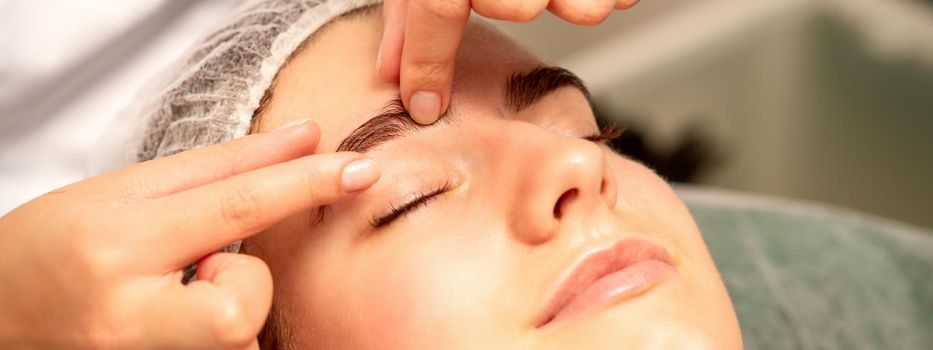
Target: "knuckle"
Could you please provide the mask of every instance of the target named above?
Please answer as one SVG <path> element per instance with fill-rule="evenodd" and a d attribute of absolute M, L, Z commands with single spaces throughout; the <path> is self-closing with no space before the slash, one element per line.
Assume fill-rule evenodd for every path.
<path fill-rule="evenodd" d="M 130 344 L 138 341 L 138 333 L 135 338 L 131 334 L 135 328 L 122 321 L 127 319 L 126 314 L 121 312 L 121 310 L 126 310 L 126 307 L 118 307 L 110 299 L 110 302 L 101 302 L 89 313 L 92 315 L 89 319 L 81 328 L 82 333 L 85 337 L 86 342 L 90 345 L 89 348 L 100 349 L 115 349 L 128 348 Z"/>
<path fill-rule="evenodd" d="M 120 205 L 131 205 L 141 203 L 148 200 L 162 195 L 169 190 L 161 185 L 159 179 L 150 172 L 132 173 L 122 177 L 112 188 L 101 191 L 102 199 L 111 204 Z"/>
<path fill-rule="evenodd" d="M 99 241 L 103 240 L 101 234 L 88 228 L 81 229 L 79 228 L 73 233 L 69 239 L 68 251 L 67 256 L 71 263 L 66 266 L 83 278 L 94 281 L 100 281 L 115 277 L 117 267 L 120 263 L 118 254 Z M 89 220 L 82 219 L 75 223 L 75 227 L 80 227 L 94 224 L 86 222 Z"/>
<path fill-rule="evenodd" d="M 81 249 L 77 252 L 74 261 L 79 274 L 89 281 L 105 281 L 118 276 L 117 267 L 119 264 L 118 258 L 113 254 L 104 251 L 96 252 Z"/>
<path fill-rule="evenodd" d="M 117 186 L 113 191 L 113 197 L 124 203 L 131 203 L 139 200 L 140 194 L 148 195 L 158 193 L 158 188 L 154 185 L 153 180 L 142 175 L 132 175 L 125 179 L 124 178 L 125 184 L 121 186 Z"/>
<path fill-rule="evenodd" d="M 214 316 L 209 327 L 209 331 L 213 338 L 219 346 L 230 348 L 242 348 L 248 345 L 255 337 L 258 330 L 254 330 L 242 307 L 231 297 L 219 299 L 215 305 Z"/>
<path fill-rule="evenodd" d="M 225 177 L 233 174 L 237 164 L 242 164 L 249 155 L 247 151 L 245 145 L 251 142 L 255 142 L 257 138 L 245 139 L 247 138 L 241 138 L 241 139 L 225 142 L 221 144 L 222 146 L 220 154 L 217 158 L 229 160 L 227 163 L 218 170 Z"/>
<path fill-rule="evenodd" d="M 212 162 L 213 172 L 212 174 L 214 179 L 222 179 L 230 176 L 234 174 L 237 165 L 243 163 L 244 159 L 248 156 L 243 149 L 242 144 L 250 140 L 242 139 L 231 141 L 213 145 L 209 154 L 205 149 L 201 154 L 205 160 L 209 158 L 224 160 L 223 162 Z M 248 135 L 248 137 L 255 135 Z"/>
<path fill-rule="evenodd" d="M 436 87 L 441 85 L 448 81 L 453 68 L 452 62 L 442 61 L 414 60 L 406 68 L 406 72 L 405 76 L 409 76 L 414 77 L 414 81 L 420 87 Z"/>
<path fill-rule="evenodd" d="M 422 1 L 421 3 L 425 10 L 430 16 L 446 20 L 464 20 L 469 16 L 470 5 L 468 1 L 458 0 L 429 0 L 427 1 Z"/>
<path fill-rule="evenodd" d="M 221 202 L 221 210 L 222 220 L 238 229 L 249 230 L 257 229 L 258 221 L 256 215 L 261 208 L 261 201 L 257 190 L 247 187 L 228 192 L 223 198 Z"/>
<path fill-rule="evenodd" d="M 499 11 L 508 20 L 519 22 L 528 22 L 534 20 L 543 11 L 546 6 L 547 2 L 537 1 L 531 1 L 512 0 L 508 1 L 502 1 L 498 3 L 500 7 Z"/>

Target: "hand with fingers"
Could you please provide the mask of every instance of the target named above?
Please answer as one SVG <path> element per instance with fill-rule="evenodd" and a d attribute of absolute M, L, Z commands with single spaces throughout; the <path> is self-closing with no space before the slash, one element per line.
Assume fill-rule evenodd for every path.
<path fill-rule="evenodd" d="M 399 83 L 403 103 L 414 119 L 421 124 L 432 124 L 449 106 L 456 53 L 471 10 L 484 17 L 501 20 L 520 22 L 530 21 L 546 10 L 573 24 L 584 25 L 595 25 L 605 20 L 614 9 L 627 9 L 635 5 L 639 0 L 593 0 L 589 1 L 563 0 L 386 0 L 383 5 L 384 33 L 377 57 L 377 66 L 380 77 L 386 81 Z"/>
<path fill-rule="evenodd" d="M 248 136 L 225 144 L 201 148 L 139 164 L 72 184 L 30 201 L 0 219 L 0 348 L 213 349 L 258 349 L 256 337 L 266 319 L 272 299 L 272 279 L 266 264 L 254 257 L 225 253 L 213 253 L 222 247 L 255 234 L 292 215 L 351 196 L 371 186 L 380 177 L 374 163 L 357 153 L 312 154 L 321 135 L 318 127 L 311 122 L 266 133 Z M 180 281 L 184 266 L 198 260 L 197 280 L 184 286 Z"/>

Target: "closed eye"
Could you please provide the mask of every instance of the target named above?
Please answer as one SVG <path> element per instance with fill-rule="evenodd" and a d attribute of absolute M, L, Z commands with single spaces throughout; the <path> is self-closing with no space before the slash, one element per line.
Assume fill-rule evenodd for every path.
<path fill-rule="evenodd" d="M 400 205 L 393 205 L 389 211 L 384 215 L 375 217 L 370 220 L 370 224 L 373 229 L 378 229 L 389 225 L 397 219 L 425 206 L 433 199 L 434 199 L 450 190 L 452 184 L 448 181 L 441 186 L 431 191 L 419 194 L 407 202 Z M 589 141 L 606 144 L 621 135 L 622 130 L 612 125 L 602 127 L 597 131 L 581 138 Z"/>
<path fill-rule="evenodd" d="M 583 139 L 594 142 L 609 145 L 611 141 L 617 138 L 623 133 L 623 129 L 622 129 L 610 124 L 602 127 L 597 131 L 589 135 L 583 137 Z"/>
<path fill-rule="evenodd" d="M 433 199 L 451 189 L 451 183 L 448 181 L 441 186 L 434 190 L 424 193 L 422 193 L 405 203 L 397 206 L 393 205 L 388 213 L 370 220 L 370 224 L 375 230 L 388 225 L 399 218 L 425 206 Z"/>

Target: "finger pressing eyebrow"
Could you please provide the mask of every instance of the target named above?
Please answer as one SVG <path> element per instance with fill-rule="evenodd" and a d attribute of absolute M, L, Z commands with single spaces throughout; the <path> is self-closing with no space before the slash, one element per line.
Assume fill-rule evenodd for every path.
<path fill-rule="evenodd" d="M 337 152 L 349 151 L 363 153 L 373 148 L 421 129 L 429 128 L 440 123 L 428 125 L 422 125 L 414 121 L 404 107 L 400 98 L 396 98 L 385 105 L 376 116 L 364 123 L 348 135 L 337 147 Z M 438 122 L 449 122 L 450 109 L 438 118 Z"/>
<path fill-rule="evenodd" d="M 439 123 L 424 125 L 415 122 L 405 108 L 399 96 L 385 105 L 378 114 L 364 123 L 344 138 L 337 148 L 337 152 L 347 151 L 363 153 L 371 149 L 391 141 L 410 134 L 420 129 L 429 128 Z M 504 91 L 504 97 L 507 107 L 516 113 L 536 103 L 552 92 L 562 87 L 569 86 L 576 88 L 590 101 L 590 96 L 588 90 L 580 78 L 565 68 L 553 66 L 540 66 L 528 72 L 520 72 L 512 74 L 506 81 L 506 87 Z M 455 115 L 450 107 L 437 121 L 447 123 L 451 121 L 450 116 Z"/>

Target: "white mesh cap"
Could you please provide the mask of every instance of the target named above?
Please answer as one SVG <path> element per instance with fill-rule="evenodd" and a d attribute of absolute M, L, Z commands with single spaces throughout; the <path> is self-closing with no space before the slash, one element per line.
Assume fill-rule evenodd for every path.
<path fill-rule="evenodd" d="M 98 155 L 96 169 L 103 170 L 170 155 L 198 147 L 221 143 L 248 134 L 253 116 L 267 90 L 271 87 L 274 77 L 290 56 L 306 39 L 331 20 L 353 10 L 382 2 L 377 0 L 249 0 L 233 12 L 233 16 L 196 45 L 175 64 L 152 82 L 128 110 L 125 118 L 116 122 L 122 126 L 112 126 L 108 139 L 121 139 L 100 152 L 111 154 Z M 195 267 L 194 263 L 185 270 L 185 282 L 193 278 Z M 239 241 L 222 250 L 228 252 L 238 252 Z"/>
<path fill-rule="evenodd" d="M 135 161 L 142 161 L 170 155 L 197 147 L 224 142 L 248 134 L 251 120 L 265 92 L 270 86 L 276 74 L 300 44 L 330 20 L 352 10 L 381 2 L 373 0 L 253 0 L 246 3 L 235 12 L 232 18 L 190 51 L 178 65 L 166 73 L 159 89 L 143 97 L 149 97 L 134 112 L 139 113 L 144 130 L 140 133 L 135 151 Z"/>

